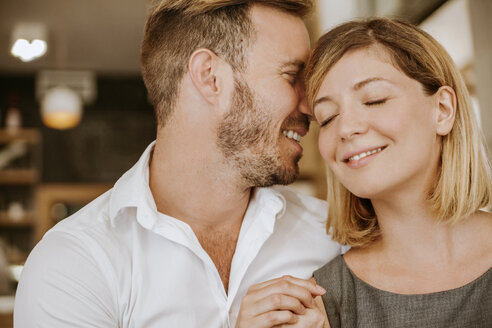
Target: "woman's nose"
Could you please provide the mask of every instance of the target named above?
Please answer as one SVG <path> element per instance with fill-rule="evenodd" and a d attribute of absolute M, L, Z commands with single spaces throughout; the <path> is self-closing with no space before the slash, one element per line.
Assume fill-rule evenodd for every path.
<path fill-rule="evenodd" d="M 368 126 L 366 121 L 364 115 L 363 111 L 359 111 L 354 107 L 347 107 L 341 110 L 338 120 L 338 133 L 341 140 L 349 140 L 353 138 L 358 135 L 364 134 L 367 130 Z"/>

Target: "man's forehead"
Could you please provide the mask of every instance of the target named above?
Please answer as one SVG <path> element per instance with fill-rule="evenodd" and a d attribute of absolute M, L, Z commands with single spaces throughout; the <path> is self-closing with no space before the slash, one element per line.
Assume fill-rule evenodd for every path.
<path fill-rule="evenodd" d="M 270 31 L 274 33 L 279 34 L 282 32 L 286 32 L 285 28 L 288 27 L 303 26 L 301 27 L 306 28 L 301 18 L 293 13 L 290 13 L 275 7 L 258 4 L 253 4 L 250 9 L 250 16 L 255 32 L 260 33 L 264 31 Z"/>
<path fill-rule="evenodd" d="M 253 6 L 251 12 L 252 21 L 255 31 L 255 37 L 250 49 L 254 52 L 256 52 L 266 57 L 274 57 L 279 65 L 286 66 L 295 66 L 302 67 L 307 59 L 310 47 L 310 41 L 308 32 L 301 18 L 295 15 L 274 8 L 263 6 Z"/>

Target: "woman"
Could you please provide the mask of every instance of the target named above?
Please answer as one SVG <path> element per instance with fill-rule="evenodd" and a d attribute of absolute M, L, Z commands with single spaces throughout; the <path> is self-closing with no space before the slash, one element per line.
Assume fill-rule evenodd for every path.
<path fill-rule="evenodd" d="M 319 145 L 320 151 L 329 168 L 328 196 L 329 210 L 327 229 L 339 243 L 352 246 L 349 251 L 315 272 L 316 281 L 328 291 L 322 298 L 331 327 L 492 327 L 492 214 L 479 209 L 490 206 L 492 195 L 490 166 L 465 86 L 449 55 L 432 37 L 415 26 L 396 20 L 378 18 L 346 23 L 330 31 L 319 40 L 306 70 L 308 100 L 314 117 L 320 125 Z"/>

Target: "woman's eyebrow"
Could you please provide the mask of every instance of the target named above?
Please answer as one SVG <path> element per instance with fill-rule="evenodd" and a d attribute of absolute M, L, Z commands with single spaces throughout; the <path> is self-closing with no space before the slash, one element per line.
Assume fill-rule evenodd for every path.
<path fill-rule="evenodd" d="M 333 100 L 328 96 L 323 96 L 325 97 L 321 97 L 315 100 L 315 102 L 313 104 L 313 109 L 318 105 L 321 103 L 327 102 L 331 102 Z"/>
<path fill-rule="evenodd" d="M 368 78 L 354 84 L 353 89 L 354 90 L 356 91 L 371 83 L 375 82 L 379 82 L 381 81 L 393 84 L 392 82 L 388 80 L 381 77 L 370 77 L 372 78 Z"/>
<path fill-rule="evenodd" d="M 355 92 L 356 91 L 366 86 L 371 83 L 378 82 L 386 82 L 392 84 L 393 84 L 390 80 L 380 77 L 370 77 L 354 84 L 352 88 Z M 322 103 L 334 101 L 328 96 L 324 96 L 315 100 L 313 104 L 313 110 L 318 105 Z"/>

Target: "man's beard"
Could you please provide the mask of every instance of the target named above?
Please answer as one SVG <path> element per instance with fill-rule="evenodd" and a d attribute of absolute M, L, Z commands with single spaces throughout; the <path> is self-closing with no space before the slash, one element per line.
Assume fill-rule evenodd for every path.
<path fill-rule="evenodd" d="M 297 155 L 293 158 L 284 159 L 291 163 L 283 163 L 280 152 L 279 131 L 274 130 L 275 125 L 269 109 L 255 98 L 247 83 L 242 80 L 236 79 L 234 92 L 230 109 L 223 119 L 218 128 L 217 137 L 217 144 L 226 159 L 231 161 L 239 171 L 242 179 L 249 187 L 265 187 L 277 184 L 289 184 L 295 181 L 299 171 L 298 164 L 301 155 Z"/>

